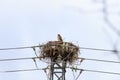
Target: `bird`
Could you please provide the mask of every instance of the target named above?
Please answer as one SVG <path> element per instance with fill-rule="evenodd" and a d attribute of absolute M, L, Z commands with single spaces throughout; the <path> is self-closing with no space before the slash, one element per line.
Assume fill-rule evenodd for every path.
<path fill-rule="evenodd" d="M 63 42 L 62 38 L 60 34 L 59 35 L 58 33 L 57 38 L 59 42 Z"/>

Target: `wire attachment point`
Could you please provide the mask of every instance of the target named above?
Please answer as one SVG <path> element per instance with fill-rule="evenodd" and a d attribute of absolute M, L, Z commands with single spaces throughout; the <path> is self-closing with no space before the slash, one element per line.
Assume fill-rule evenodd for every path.
<path fill-rule="evenodd" d="M 36 56 L 37 58 L 38 56 L 36 52 L 36 48 L 33 46 L 32 48 Z"/>
<path fill-rule="evenodd" d="M 37 69 L 39 69 L 35 58 L 32 58 L 32 59 L 34 62 Z"/>

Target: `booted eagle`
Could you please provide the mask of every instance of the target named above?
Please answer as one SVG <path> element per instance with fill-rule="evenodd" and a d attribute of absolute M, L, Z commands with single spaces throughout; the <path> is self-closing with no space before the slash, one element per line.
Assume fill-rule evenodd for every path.
<path fill-rule="evenodd" d="M 60 34 L 57 35 L 58 42 L 62 42 L 61 43 L 63 42 L 62 38 Z"/>

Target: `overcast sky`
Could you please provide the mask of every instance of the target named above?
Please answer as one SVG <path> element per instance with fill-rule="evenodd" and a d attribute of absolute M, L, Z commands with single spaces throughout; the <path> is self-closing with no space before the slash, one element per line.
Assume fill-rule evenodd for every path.
<path fill-rule="evenodd" d="M 64 41 L 72 42 L 81 47 L 101 48 L 106 49 L 113 49 L 113 45 L 118 39 L 117 47 L 118 51 L 120 47 L 119 44 L 120 44 L 119 39 L 115 32 L 113 32 L 105 22 L 103 16 L 104 15 L 102 11 L 103 7 L 102 0 L 0 0 L 0 48 L 16 47 L 23 46 L 30 46 L 45 43 L 48 41 L 55 40 L 58 33 L 62 35 Z M 45 71 L 35 71 L 34 72 L 30 72 L 8 73 L 0 73 L 0 80 L 47 80 L 46 76 L 44 72 Z M 116 72 L 120 73 L 120 71 L 119 64 L 106 63 L 90 61 L 85 61 L 80 65 L 78 65 L 79 68 L 83 68 L 88 69 L 105 71 L 112 72 Z M 36 68 L 33 61 L 31 60 L 22 60 L 22 61 L 0 62 L 0 71 L 10 70 L 21 69 L 25 69 Z M 119 29 L 120 23 L 119 25 L 120 20 L 119 15 L 120 17 L 120 0 L 107 0 L 107 2 L 109 17 L 110 21 L 114 24 L 117 29 Z M 92 51 L 90 50 L 81 50 L 81 57 L 94 58 L 99 59 L 110 60 L 119 61 L 115 54 L 111 52 Z M 24 50 L 18 50 L 4 51 L 0 51 L 0 59 L 10 58 L 27 57 L 35 56 L 34 51 L 31 49 L 28 49 Z M 119 80 L 120 76 L 116 75 L 111 75 L 98 73 L 84 72 L 83 73 L 80 77 L 79 80 L 96 80 L 94 79 L 101 80 Z M 66 80 L 74 80 L 72 73 L 72 71 L 68 69 L 66 75 Z M 48 65 L 40 61 L 36 61 L 38 62 L 40 68 L 46 67 Z M 75 73 L 76 75 L 79 73 Z"/>

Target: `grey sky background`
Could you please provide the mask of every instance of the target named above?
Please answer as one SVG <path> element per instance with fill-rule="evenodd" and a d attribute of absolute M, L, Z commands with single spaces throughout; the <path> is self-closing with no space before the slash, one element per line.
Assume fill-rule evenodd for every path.
<path fill-rule="evenodd" d="M 0 48 L 14 47 L 25 46 L 30 46 L 45 43 L 48 41 L 55 40 L 58 33 L 62 35 L 64 40 L 65 41 L 72 42 L 81 47 L 101 48 L 106 49 L 113 49 L 113 45 L 118 39 L 117 48 L 119 51 L 119 44 L 120 44 L 118 35 L 116 35 L 116 33 L 111 30 L 104 20 L 103 15 L 104 15 L 102 11 L 103 7 L 102 0 L 18 0 L 0 0 Z M 44 72 L 45 71 L 32 71 L 34 72 L 30 72 L 8 73 L 0 73 L 0 80 L 34 80 L 47 80 L 46 76 Z M 120 73 L 120 67 L 119 69 L 120 64 L 105 63 L 101 62 L 88 61 L 84 61 L 81 65 L 78 65 L 79 68 L 83 68 L 97 70 L 113 72 L 116 72 Z M 22 61 L 0 62 L 0 71 L 22 69 L 36 68 L 33 61 L 31 60 L 22 60 Z M 119 19 L 120 13 L 120 1 L 118 0 L 107 0 L 107 4 L 108 8 L 110 22 L 111 21 L 119 31 L 119 27 L 120 17 Z M 110 60 L 119 61 L 119 60 L 116 55 L 111 52 L 94 51 L 88 50 L 81 50 L 81 55 L 78 56 L 99 59 Z M 27 57 L 35 56 L 34 51 L 31 49 L 27 49 L 23 50 L 0 51 L 0 59 L 10 58 Z M 119 80 L 120 76 L 116 75 L 111 75 L 98 73 L 84 72 L 81 75 L 78 80 L 96 80 L 94 79 L 101 80 Z M 66 78 L 66 80 L 74 80 L 71 70 L 67 69 Z M 48 65 L 38 60 L 37 62 L 40 68 L 46 67 Z M 79 71 L 74 74 L 78 75 Z"/>

